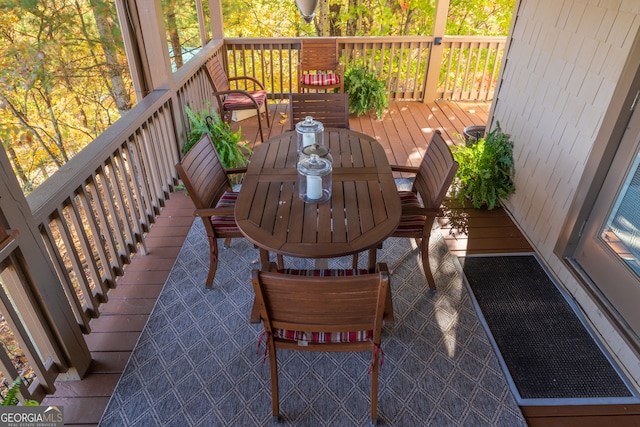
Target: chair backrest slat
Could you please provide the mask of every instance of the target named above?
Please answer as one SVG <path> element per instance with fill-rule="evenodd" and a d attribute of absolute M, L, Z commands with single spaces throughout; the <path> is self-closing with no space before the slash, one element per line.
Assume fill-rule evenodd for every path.
<path fill-rule="evenodd" d="M 291 130 L 295 130 L 295 125 L 299 122 L 304 120 L 306 116 L 311 116 L 316 120 L 322 122 L 325 128 L 349 128 L 348 93 L 291 93 L 290 98 Z"/>
<path fill-rule="evenodd" d="M 221 58 L 219 54 L 209 59 L 206 63 L 207 74 L 214 89 L 214 91 L 219 92 L 226 91 L 230 90 L 230 83 Z"/>
<path fill-rule="evenodd" d="M 414 182 L 414 188 L 419 192 L 425 206 L 431 208 L 439 208 L 441 205 L 458 168 L 458 164 L 454 159 L 450 149 L 439 131 L 435 131 L 423 158 Z"/>
<path fill-rule="evenodd" d="M 179 175 L 188 193 L 192 199 L 196 208 L 200 209 L 214 207 L 217 202 L 230 187 L 230 183 L 226 173 L 213 144 L 208 134 L 204 134 L 200 141 L 194 145 L 184 157 L 176 166 Z"/>
<path fill-rule="evenodd" d="M 259 302 L 263 303 L 266 316 L 262 316 L 266 327 L 312 332 L 345 332 L 365 330 L 373 330 L 375 335 L 379 338 L 389 277 L 384 272 L 357 276 L 335 277 L 321 277 L 288 275 L 276 273 L 262 272 L 255 270 L 251 280 Z"/>
<path fill-rule="evenodd" d="M 303 38 L 301 42 L 300 57 L 300 66 L 303 71 L 337 71 L 339 66 L 338 44 L 336 38 L 318 38 L 312 37 L 310 38 Z"/>

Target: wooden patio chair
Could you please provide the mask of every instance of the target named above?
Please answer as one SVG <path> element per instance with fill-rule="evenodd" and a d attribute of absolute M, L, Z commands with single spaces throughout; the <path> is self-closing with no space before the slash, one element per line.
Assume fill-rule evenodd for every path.
<path fill-rule="evenodd" d="M 316 91 L 321 90 L 325 92 L 332 89 L 339 89 L 340 92 L 344 92 L 344 72 L 343 67 L 340 61 L 337 38 L 318 38 L 312 37 L 301 39 L 301 45 L 299 57 L 298 72 L 298 91 L 303 92 L 311 90 Z"/>
<path fill-rule="evenodd" d="M 256 270 L 252 271 L 252 282 L 264 327 L 266 340 L 265 356 L 269 356 L 272 391 L 272 415 L 277 418 L 279 414 L 278 378 L 276 349 L 312 351 L 372 352 L 372 359 L 369 371 L 371 375 L 371 418 L 374 423 L 377 418 L 378 362 L 381 353 L 381 332 L 385 304 L 390 304 L 389 274 L 386 264 L 378 264 L 376 274 L 353 275 L 353 270 L 321 270 L 299 271 L 295 274 L 286 274 Z M 271 270 L 276 269 L 273 263 Z"/>
<path fill-rule="evenodd" d="M 264 137 L 261 118 L 261 111 L 264 106 L 264 112 L 266 116 L 267 127 L 270 127 L 270 121 L 267 100 L 267 93 L 264 89 L 263 84 L 253 77 L 248 76 L 228 77 L 226 72 L 220 55 L 216 55 L 208 60 L 203 66 L 206 74 L 211 84 L 224 120 L 230 122 L 233 111 L 250 110 L 255 108 L 258 119 L 258 123 L 261 140 L 264 142 Z M 244 81 L 246 89 L 253 86 L 254 90 L 231 89 L 230 81 Z"/>
<path fill-rule="evenodd" d="M 244 237 L 237 227 L 234 215 L 234 208 L 238 193 L 233 191 L 227 174 L 243 173 L 247 168 L 225 169 L 208 134 L 204 134 L 198 143 L 196 143 L 176 166 L 178 174 L 195 206 L 194 215 L 202 219 L 210 245 L 210 261 L 208 275 L 206 281 L 206 287 L 212 287 L 217 268 L 219 252 L 217 242 L 217 238 L 225 238 L 225 247 L 230 244 L 231 238 L 240 238 Z"/>
<path fill-rule="evenodd" d="M 311 116 L 316 120 L 322 122 L 325 128 L 349 128 L 348 93 L 291 93 L 289 100 L 290 104 L 291 130 L 295 130 L 295 126 L 299 121 L 304 121 L 306 116 Z"/>
<path fill-rule="evenodd" d="M 400 237 L 415 238 L 421 250 L 421 256 L 424 272 L 430 288 L 435 289 L 435 282 L 430 268 L 428 252 L 430 234 L 436 217 L 441 214 L 441 205 L 458 169 L 458 164 L 454 159 L 449 147 L 442 137 L 441 132 L 436 130 L 418 167 L 392 165 L 392 171 L 414 173 L 415 177 L 411 191 L 399 191 L 402 207 L 401 222 L 391 237 Z"/>

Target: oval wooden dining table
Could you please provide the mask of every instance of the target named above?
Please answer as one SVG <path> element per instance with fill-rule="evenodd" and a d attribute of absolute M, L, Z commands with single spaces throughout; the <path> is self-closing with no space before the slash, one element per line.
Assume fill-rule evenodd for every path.
<path fill-rule="evenodd" d="M 295 131 L 287 132 L 268 140 L 256 147 L 251 157 L 235 206 L 236 221 L 241 232 L 260 249 L 260 259 L 263 270 L 270 266 L 269 253 L 304 258 L 323 259 L 355 254 L 367 250 L 369 254 L 368 270 L 375 270 L 377 247 L 394 232 L 400 221 L 401 205 L 393 174 L 384 150 L 380 143 L 366 135 L 352 130 L 327 128 L 324 132 L 324 143 L 329 149 L 333 163 L 331 199 L 322 203 L 305 203 L 298 195 L 297 152 L 297 135 Z M 392 322 L 394 318 L 390 286 L 383 318 L 386 322 Z M 260 321 L 259 310 L 254 300 L 249 322 L 256 323 Z"/>
<path fill-rule="evenodd" d="M 282 255 L 305 258 L 331 258 L 369 251 L 369 269 L 374 270 L 376 261 L 376 249 L 398 226 L 401 213 L 401 205 L 393 174 L 383 147 L 374 139 L 362 133 L 346 129 L 327 128 L 324 132 L 324 142 L 333 157 L 332 194 L 328 201 L 321 203 L 305 203 L 298 195 L 297 154 L 297 135 L 295 131 L 286 132 L 257 146 L 253 153 L 236 202 L 235 215 L 238 226 L 245 237 L 259 248 L 262 267 L 268 268 L 270 251 Z"/>

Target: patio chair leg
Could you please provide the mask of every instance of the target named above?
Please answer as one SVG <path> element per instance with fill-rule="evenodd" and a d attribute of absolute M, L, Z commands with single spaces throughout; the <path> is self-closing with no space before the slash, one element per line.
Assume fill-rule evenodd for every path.
<path fill-rule="evenodd" d="M 428 248 L 429 242 L 429 236 L 424 236 L 421 240 L 419 247 L 421 248 L 421 256 L 423 267 L 424 273 L 428 283 L 431 290 L 435 290 L 436 286 L 434 278 L 430 267 L 429 258 Z"/>

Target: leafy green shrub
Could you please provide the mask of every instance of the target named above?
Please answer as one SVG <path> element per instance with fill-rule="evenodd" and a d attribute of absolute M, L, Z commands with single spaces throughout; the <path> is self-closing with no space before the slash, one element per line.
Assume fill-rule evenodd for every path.
<path fill-rule="evenodd" d="M 18 397 L 20 392 L 20 387 L 22 379 L 19 377 L 17 377 L 12 384 L 8 389 L 6 394 L 0 405 L 1 406 L 17 406 L 19 402 Z M 39 402 L 34 400 L 26 399 L 22 403 L 23 406 L 39 406 Z"/>
<path fill-rule="evenodd" d="M 378 78 L 374 72 L 362 65 L 357 65 L 348 69 L 345 74 L 345 91 L 349 96 L 349 112 L 354 113 L 360 116 L 374 110 L 378 119 L 381 117 L 388 104 L 388 99 L 385 84 L 383 80 Z"/>
<path fill-rule="evenodd" d="M 246 165 L 248 161 L 248 157 L 252 151 L 241 136 L 241 128 L 236 133 L 232 132 L 229 124 L 223 121 L 215 110 L 204 110 L 199 112 L 195 112 L 186 105 L 185 110 L 190 122 L 190 132 L 186 142 L 183 147 L 183 153 L 187 153 L 202 137 L 206 132 L 210 136 L 222 163 L 225 168 L 233 168 Z"/>
<path fill-rule="evenodd" d="M 484 137 L 470 143 L 452 147 L 452 153 L 459 166 L 451 191 L 452 198 L 464 204 L 468 198 L 476 209 L 485 206 L 490 210 L 500 205 L 500 200 L 515 192 L 515 188 L 513 180 L 514 171 L 513 150 L 513 144 L 510 140 L 510 136 L 502 132 L 498 122 L 496 128 Z M 465 141 L 459 136 L 461 142 Z"/>

